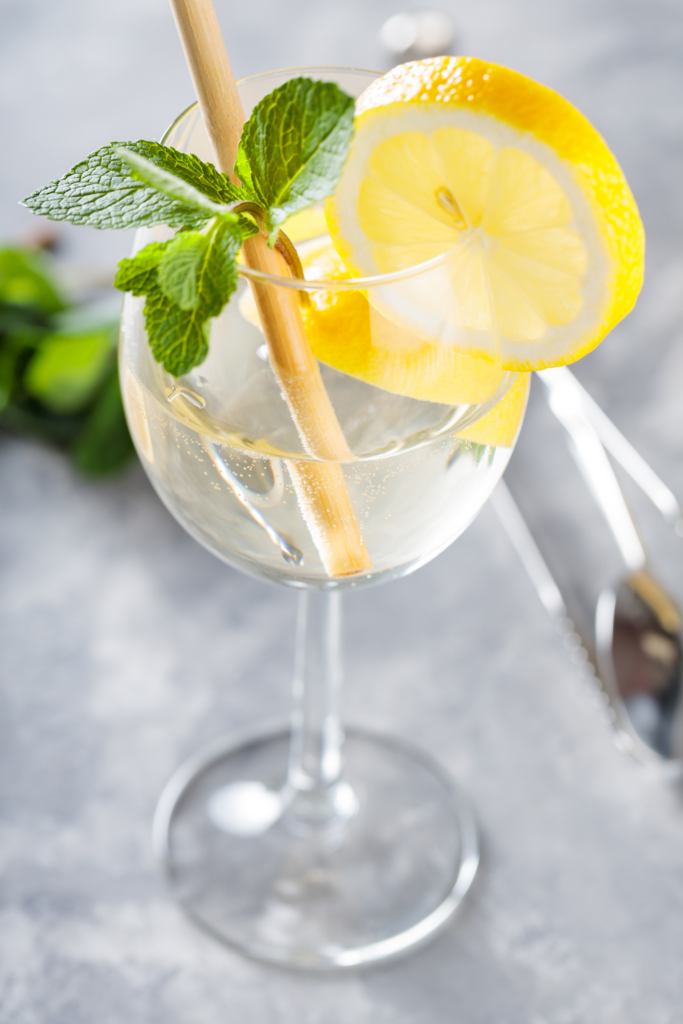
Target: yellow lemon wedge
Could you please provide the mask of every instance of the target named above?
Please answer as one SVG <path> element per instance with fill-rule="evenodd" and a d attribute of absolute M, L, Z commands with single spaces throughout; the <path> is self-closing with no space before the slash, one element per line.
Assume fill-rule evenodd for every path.
<path fill-rule="evenodd" d="M 311 292 L 309 305 L 303 306 L 301 311 L 309 343 L 316 358 L 338 370 L 394 393 L 417 399 L 453 405 L 482 403 L 492 398 L 504 383 L 507 374 L 495 363 L 459 353 L 455 348 L 436 339 L 424 340 L 407 327 L 387 319 L 369 302 L 366 290 Z M 337 253 L 330 245 L 311 259 L 303 258 L 306 277 L 313 280 L 338 281 L 352 279 Z"/>
<path fill-rule="evenodd" d="M 497 370 L 530 370 L 569 363 L 588 353 L 633 306 L 643 281 L 644 234 L 636 205 L 620 167 L 600 135 L 570 103 L 551 90 L 511 70 L 473 58 L 442 57 L 403 65 L 374 82 L 357 102 L 355 138 L 335 195 L 326 201 L 325 215 L 333 244 L 354 277 L 399 272 L 397 280 L 380 289 L 368 289 L 369 304 L 386 319 L 438 349 L 441 360 L 444 347 L 497 364 Z"/>
<path fill-rule="evenodd" d="M 495 363 L 459 353 L 454 347 L 437 340 L 423 341 L 410 331 L 386 319 L 372 307 L 364 291 L 312 292 L 310 305 L 301 308 L 309 344 L 316 358 L 327 365 L 391 392 L 421 400 L 450 404 L 484 404 L 506 385 L 511 384 L 501 400 L 471 426 L 458 434 L 461 438 L 480 444 L 508 447 L 513 444 L 524 414 L 529 388 L 529 373 L 508 374 Z M 307 279 L 344 280 L 351 278 L 331 245 L 328 250 L 305 262 Z"/>
<path fill-rule="evenodd" d="M 503 398 L 482 417 L 458 436 L 482 444 L 511 446 L 524 414 L 529 384 L 529 374 L 508 374 L 493 362 L 459 353 L 453 346 L 436 340 L 425 341 L 409 330 L 383 317 L 369 302 L 366 291 L 355 289 L 310 292 L 310 304 L 302 305 L 301 312 L 309 343 L 316 358 L 335 369 L 391 392 L 420 400 L 453 405 L 474 405 L 487 403 L 508 386 Z M 299 248 L 306 279 L 332 282 L 353 280 L 328 238 L 318 238 Z M 251 324 L 261 328 L 252 291 L 248 288 L 243 291 L 238 303 L 241 315 Z"/>

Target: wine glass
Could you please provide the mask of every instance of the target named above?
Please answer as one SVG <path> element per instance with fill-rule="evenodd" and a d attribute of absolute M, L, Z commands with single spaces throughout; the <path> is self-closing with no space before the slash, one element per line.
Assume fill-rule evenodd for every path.
<path fill-rule="evenodd" d="M 341 726 L 337 708 L 341 683 L 341 592 L 406 575 L 432 559 L 466 529 L 494 488 L 511 454 L 514 437 L 499 445 L 472 440 L 472 430 L 518 380 L 491 363 L 485 391 L 450 402 L 407 397 L 323 365 L 321 375 L 349 451 L 345 462 L 324 463 L 311 456 L 277 384 L 252 297 L 252 288 L 300 290 L 307 305 L 332 310 L 358 327 L 349 310 L 363 311 L 368 344 L 406 346 L 406 329 L 395 312 L 404 302 L 444 294 L 448 262 L 440 257 L 405 271 L 359 280 L 316 279 L 275 278 L 241 266 L 238 290 L 213 324 L 207 361 L 176 381 L 155 362 L 145 336 L 142 299 L 126 296 L 122 321 L 121 378 L 128 421 L 144 468 L 165 505 L 191 535 L 221 559 L 245 572 L 299 590 L 293 710 L 289 726 L 210 746 L 178 769 L 163 791 L 154 820 L 154 844 L 176 898 L 196 921 L 227 944 L 262 960 L 309 968 L 348 967 L 396 955 L 427 939 L 450 918 L 472 882 L 478 863 L 477 832 L 468 802 L 444 770 L 427 755 L 398 739 Z M 296 74 L 334 82 L 357 97 L 377 75 L 359 70 L 315 67 L 257 75 L 238 84 L 247 116 L 261 97 Z M 212 160 L 199 108 L 194 104 L 170 127 L 163 142 Z M 348 572 L 336 547 L 340 539 L 362 556 Z M 314 238 L 297 244 L 304 263 L 326 240 Z M 139 231 L 137 246 L 169 235 L 159 228 Z"/>

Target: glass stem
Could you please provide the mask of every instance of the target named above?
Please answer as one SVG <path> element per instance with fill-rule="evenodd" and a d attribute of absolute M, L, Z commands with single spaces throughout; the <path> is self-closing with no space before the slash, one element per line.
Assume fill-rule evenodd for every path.
<path fill-rule="evenodd" d="M 341 649 L 341 594 L 335 591 L 307 590 L 300 592 L 298 608 L 289 772 L 288 780 L 293 796 L 290 812 L 301 821 L 321 825 L 348 815 L 344 794 L 348 787 L 341 783 L 343 732 L 339 718 L 338 707 L 342 676 Z"/>

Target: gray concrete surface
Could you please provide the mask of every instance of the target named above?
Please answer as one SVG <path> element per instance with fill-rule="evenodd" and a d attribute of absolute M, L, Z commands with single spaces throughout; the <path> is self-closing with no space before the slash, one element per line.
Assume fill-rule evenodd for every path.
<path fill-rule="evenodd" d="M 218 735 L 287 711 L 294 597 L 231 572 L 194 543 L 163 510 L 139 467 L 107 484 L 87 484 L 53 451 L 4 437 L 0 441 L 0 1020 L 5 1024 L 224 1024 L 423 1024 L 679 1024 L 683 999 L 683 800 L 680 790 L 648 774 L 615 750 L 490 508 L 447 553 L 409 579 L 354 596 L 347 603 L 347 717 L 354 721 L 408 736 L 430 748 L 469 790 L 478 810 L 484 845 L 483 869 L 461 916 L 436 942 L 403 962 L 337 977 L 299 976 L 246 961 L 197 932 L 168 899 L 150 854 L 149 822 L 160 787 L 181 759 Z M 591 391 L 683 499 L 683 265 L 681 175 L 683 152 L 683 6 L 662 0 L 469 0 L 449 7 L 458 28 L 458 49 L 509 64 L 557 88 L 583 109 L 607 137 L 632 182 L 648 231 L 648 276 L 638 309 L 577 371 Z M 0 5 L 0 105 L 5 151 L 0 169 L 0 226 L 5 237 L 27 230 L 30 218 L 14 201 L 110 138 L 155 137 L 193 97 L 165 0 L 122 0 L 117 4 L 4 0 Z M 598 589 L 619 571 L 618 558 L 536 389 L 508 478 L 571 602 L 575 616 L 587 625 Z M 378 66 L 377 29 L 394 4 L 255 0 L 240 5 L 218 1 L 237 74 L 312 61 Z M 658 573 L 683 604 L 683 545 L 629 487 Z M 125 236 L 66 231 L 64 260 L 108 267 L 128 249 Z"/>

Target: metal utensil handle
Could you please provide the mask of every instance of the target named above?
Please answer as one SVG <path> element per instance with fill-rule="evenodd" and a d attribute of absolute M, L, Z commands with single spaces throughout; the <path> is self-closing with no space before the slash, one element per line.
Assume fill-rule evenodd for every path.
<path fill-rule="evenodd" d="M 562 376 L 542 377 L 548 390 L 548 401 L 552 411 L 565 428 L 571 440 L 570 449 L 587 484 L 608 523 L 627 566 L 633 572 L 642 570 L 646 563 L 646 553 L 613 469 L 597 433 L 583 413 L 580 400 L 575 391 Z"/>
<path fill-rule="evenodd" d="M 543 605 L 553 619 L 559 620 L 566 617 L 567 611 L 563 598 L 533 537 L 521 513 L 506 484 L 501 480 L 494 491 L 490 500 L 498 517 L 530 578 Z"/>
<path fill-rule="evenodd" d="M 673 493 L 613 423 L 567 367 L 559 367 L 537 372 L 546 385 L 560 379 L 566 388 L 572 388 L 579 399 L 583 413 L 595 430 L 604 446 L 658 509 L 668 522 L 675 525 L 683 519 L 683 512 L 678 501 Z"/>
<path fill-rule="evenodd" d="M 504 482 L 500 481 L 490 500 L 502 526 L 505 530 L 542 603 L 562 636 L 564 645 L 579 673 L 596 697 L 600 707 L 611 725 L 613 718 L 607 707 L 608 701 L 588 652 L 568 612 L 560 591 L 513 497 Z"/>

